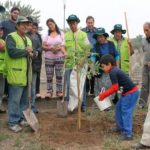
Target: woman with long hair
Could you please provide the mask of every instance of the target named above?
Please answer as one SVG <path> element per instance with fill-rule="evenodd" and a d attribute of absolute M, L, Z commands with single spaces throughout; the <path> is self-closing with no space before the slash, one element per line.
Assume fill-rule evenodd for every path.
<path fill-rule="evenodd" d="M 48 31 L 48 35 L 46 35 L 43 41 L 43 48 L 45 51 L 45 65 L 47 80 L 47 92 L 46 97 L 50 98 L 51 97 L 53 96 L 53 84 L 54 70 L 55 68 L 56 82 L 56 96 L 62 97 L 63 96 L 62 87 L 63 69 L 64 63 L 64 59 L 66 54 L 65 47 L 64 36 L 63 32 L 61 32 L 54 20 L 51 18 L 49 18 L 46 22 L 47 25 L 49 29 Z"/>

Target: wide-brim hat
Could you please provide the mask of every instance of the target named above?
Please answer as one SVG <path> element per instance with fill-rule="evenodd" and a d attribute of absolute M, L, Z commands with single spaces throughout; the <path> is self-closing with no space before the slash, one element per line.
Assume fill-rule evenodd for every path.
<path fill-rule="evenodd" d="M 5 12 L 5 8 L 1 5 L 0 6 L 0 13 L 1 13 Z"/>
<path fill-rule="evenodd" d="M 80 21 L 80 19 L 75 15 L 70 15 L 66 20 L 68 23 L 72 21 L 76 21 L 78 24 Z"/>
<path fill-rule="evenodd" d="M 107 34 L 104 28 L 97 28 L 97 30 L 95 34 L 93 36 L 94 39 L 97 39 L 98 36 L 102 35 L 106 37 L 106 38 L 110 36 L 109 35 L 108 32 Z"/>
<path fill-rule="evenodd" d="M 124 34 L 126 33 L 126 30 L 122 29 L 122 25 L 120 24 L 116 24 L 115 23 L 114 28 L 111 32 L 113 35 L 115 31 L 121 31 L 123 35 Z"/>
<path fill-rule="evenodd" d="M 22 16 L 18 16 L 16 24 L 17 22 L 17 24 L 20 23 L 30 23 L 32 21 L 29 21 L 26 17 Z"/>

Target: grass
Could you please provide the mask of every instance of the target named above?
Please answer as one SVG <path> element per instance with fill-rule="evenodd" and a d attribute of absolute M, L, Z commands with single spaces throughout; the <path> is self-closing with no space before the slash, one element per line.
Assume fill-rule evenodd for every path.
<path fill-rule="evenodd" d="M 10 138 L 9 135 L 8 135 L 1 133 L 0 136 L 0 142 L 3 141 L 4 141 Z"/>
<path fill-rule="evenodd" d="M 14 145 L 14 147 L 21 147 L 22 145 L 22 143 L 19 137 L 15 140 Z"/>

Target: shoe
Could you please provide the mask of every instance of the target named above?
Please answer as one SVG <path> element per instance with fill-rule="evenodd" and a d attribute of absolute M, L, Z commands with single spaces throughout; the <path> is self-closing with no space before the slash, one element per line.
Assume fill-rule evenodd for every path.
<path fill-rule="evenodd" d="M 23 119 L 20 123 L 21 126 L 25 127 L 29 126 L 28 122 L 24 120 Z"/>
<path fill-rule="evenodd" d="M 3 114 L 1 113 L 6 113 L 6 110 L 0 109 L 0 113 Z"/>
<path fill-rule="evenodd" d="M 126 135 L 122 135 L 119 137 L 119 141 L 128 141 L 133 140 L 133 137 L 131 136 Z"/>
<path fill-rule="evenodd" d="M 35 106 L 32 105 L 31 108 L 34 113 L 38 113 L 38 111 Z"/>
<path fill-rule="evenodd" d="M 63 93 L 61 92 L 56 92 L 56 96 L 61 97 L 63 97 Z"/>
<path fill-rule="evenodd" d="M 86 112 L 86 108 L 81 108 L 81 112 Z"/>
<path fill-rule="evenodd" d="M 7 100 L 8 99 L 8 95 L 4 94 L 2 98 L 3 100 Z"/>
<path fill-rule="evenodd" d="M 138 144 L 135 144 L 131 146 L 133 150 L 134 149 L 136 150 L 145 149 L 150 149 L 150 146 L 147 146 L 140 143 L 136 143 Z"/>
<path fill-rule="evenodd" d="M 140 109 L 144 109 L 145 106 L 143 104 L 139 104 L 139 106 L 138 106 Z"/>
<path fill-rule="evenodd" d="M 117 127 L 115 127 L 111 129 L 112 132 L 117 133 L 121 132 L 121 130 Z"/>
<path fill-rule="evenodd" d="M 40 99 L 41 97 L 40 93 L 36 94 L 36 99 Z"/>
<path fill-rule="evenodd" d="M 51 92 L 47 92 L 49 93 L 46 93 L 45 98 L 51 98 L 52 97 L 52 93 Z"/>
<path fill-rule="evenodd" d="M 9 125 L 9 129 L 15 132 L 16 133 L 20 132 L 22 130 L 22 126 L 21 128 L 17 123 L 16 125 L 10 126 Z"/>
<path fill-rule="evenodd" d="M 110 106 L 108 109 L 107 107 L 104 111 L 106 112 L 111 110 Z"/>

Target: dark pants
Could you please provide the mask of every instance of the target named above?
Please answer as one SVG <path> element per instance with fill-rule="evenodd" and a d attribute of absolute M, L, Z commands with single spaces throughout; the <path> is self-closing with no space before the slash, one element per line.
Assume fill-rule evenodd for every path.
<path fill-rule="evenodd" d="M 37 73 L 36 84 L 36 94 L 40 93 L 40 72 Z"/>
<path fill-rule="evenodd" d="M 8 83 L 6 78 L 5 80 L 5 84 L 4 95 L 5 93 L 8 97 Z"/>
<path fill-rule="evenodd" d="M 89 90 L 91 94 L 94 94 L 94 87 L 95 77 L 93 77 L 90 79 L 86 78 L 86 93 L 89 93 Z"/>
<path fill-rule="evenodd" d="M 147 105 L 148 98 L 150 91 L 150 68 L 148 66 L 144 66 L 143 68 L 142 77 L 142 84 L 140 96 L 139 103 L 140 105 L 145 106 Z"/>

